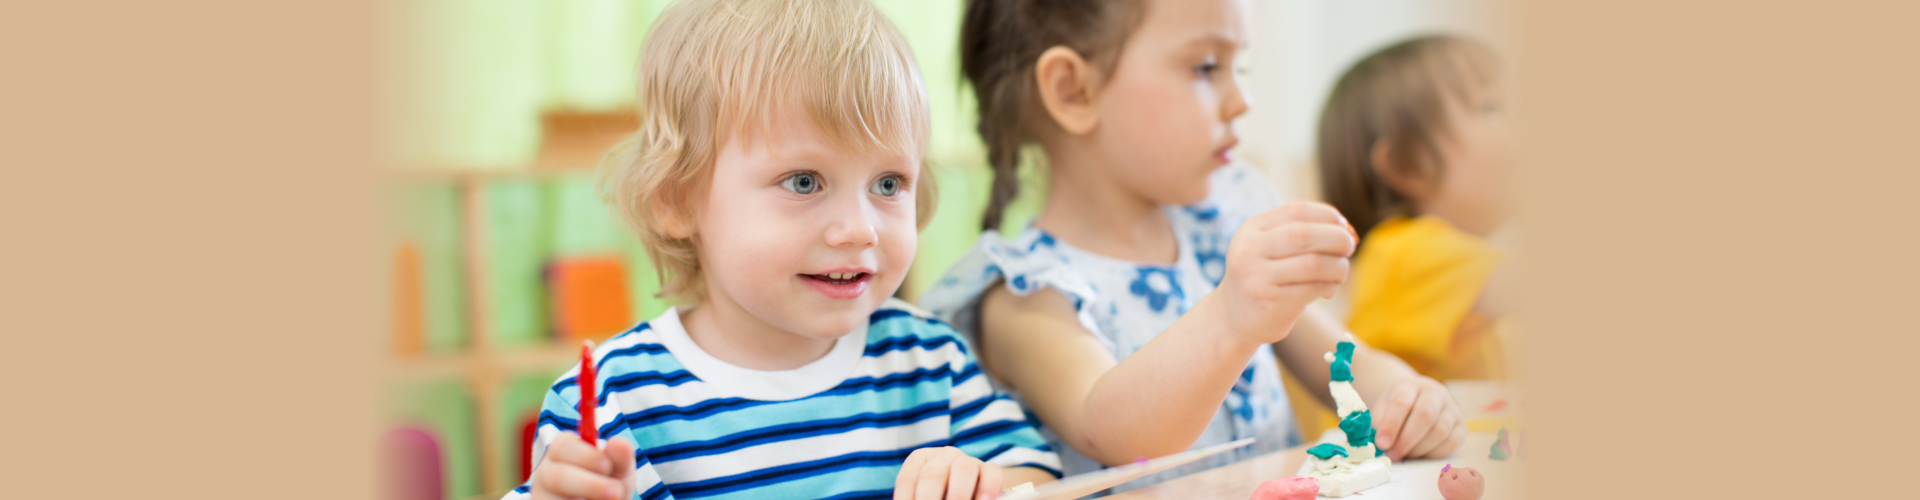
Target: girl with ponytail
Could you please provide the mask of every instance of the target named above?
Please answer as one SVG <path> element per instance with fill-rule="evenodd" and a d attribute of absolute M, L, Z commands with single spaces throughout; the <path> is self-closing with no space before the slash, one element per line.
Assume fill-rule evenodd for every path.
<path fill-rule="evenodd" d="M 1344 333 L 1332 318 L 1309 306 L 1343 282 L 1358 238 L 1338 211 L 1319 203 L 1281 203 L 1270 184 L 1254 171 L 1232 161 L 1233 121 L 1250 109 L 1234 64 L 1246 47 L 1248 4 L 1245 0 L 972 0 L 967 5 L 960 42 L 962 72 L 973 86 L 994 179 L 979 242 L 922 299 L 922 304 L 969 336 L 987 376 L 1027 406 L 1069 475 L 1249 437 L 1259 438 L 1257 445 L 1122 485 L 1119 492 L 1301 443 L 1277 370 L 1284 365 L 1309 387 L 1324 386 L 1329 376 L 1321 357 Z M 1379 444 L 1392 458 L 1448 455 L 1457 447 L 1467 428 L 1442 385 L 1419 375 L 1393 356 L 1361 345 L 1352 359 L 1357 389 L 1374 412 Z M 1015 169 L 1024 159 L 1044 165 L 1049 179 L 1045 207 L 1031 225 L 1005 236 L 999 232 L 1006 205 L 1019 195 Z"/>

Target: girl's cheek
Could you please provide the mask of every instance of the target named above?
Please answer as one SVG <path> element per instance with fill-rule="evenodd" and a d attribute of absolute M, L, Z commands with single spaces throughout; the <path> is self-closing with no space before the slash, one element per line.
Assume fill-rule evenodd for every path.
<path fill-rule="evenodd" d="M 1129 105 L 1139 109 L 1136 138 L 1143 145 L 1157 145 L 1169 149 L 1180 148 L 1177 144 L 1196 141 L 1204 142 L 1208 124 L 1207 114 L 1201 99 L 1189 90 L 1172 85 L 1157 85 L 1143 90 Z"/>

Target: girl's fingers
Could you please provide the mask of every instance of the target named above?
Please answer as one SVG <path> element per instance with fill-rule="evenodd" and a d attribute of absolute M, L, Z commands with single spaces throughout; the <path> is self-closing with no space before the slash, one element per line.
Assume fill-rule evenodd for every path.
<path fill-rule="evenodd" d="M 562 497 L 595 499 L 596 500 L 616 500 L 624 491 L 624 487 L 621 483 L 605 476 L 593 473 L 568 463 L 558 462 L 548 462 L 541 467 L 535 478 L 535 487 Z"/>
<path fill-rule="evenodd" d="M 1289 304 L 1293 306 L 1304 306 L 1311 303 L 1317 299 L 1330 298 L 1337 290 L 1337 284 L 1331 283 L 1309 283 L 1280 286 L 1272 295 L 1272 302 L 1279 304 Z"/>
<path fill-rule="evenodd" d="M 1456 414 L 1449 412 L 1442 412 L 1440 417 L 1435 423 L 1425 439 L 1418 444 L 1410 448 L 1406 456 L 1416 458 L 1438 457 L 1442 449 L 1452 451 L 1445 446 L 1454 436 L 1453 430 L 1458 422 Z"/>
<path fill-rule="evenodd" d="M 547 460 L 565 463 L 602 475 L 609 475 L 612 470 L 612 462 L 597 448 L 588 444 L 576 435 L 570 434 L 563 434 L 550 444 L 546 455 Z"/>
<path fill-rule="evenodd" d="M 1313 222 L 1344 226 L 1348 225 L 1346 220 L 1333 206 L 1314 202 L 1291 202 L 1271 209 L 1247 221 L 1258 229 L 1265 229 L 1293 222 Z"/>
<path fill-rule="evenodd" d="M 1307 253 L 1344 257 L 1349 256 L 1354 249 L 1355 241 L 1343 226 L 1323 223 L 1292 223 L 1278 226 L 1259 232 L 1257 254 L 1265 258 L 1274 259 Z"/>
<path fill-rule="evenodd" d="M 1436 417 L 1427 425 L 1426 432 L 1418 442 L 1413 442 L 1408 446 L 1402 447 L 1406 450 L 1403 457 L 1414 458 L 1425 457 L 1439 444 L 1446 439 L 1448 430 L 1445 416 L 1436 412 Z M 1422 407 L 1430 406 L 1430 400 L 1423 398 Z"/>
<path fill-rule="evenodd" d="M 1381 448 L 1392 450 L 1402 442 L 1401 436 L 1403 425 L 1418 396 L 1418 387 L 1410 383 L 1403 382 L 1394 386 L 1382 403 L 1377 405 L 1380 409 L 1375 412 L 1376 444 Z"/>
<path fill-rule="evenodd" d="M 954 456 L 946 452 L 946 448 L 941 448 L 939 453 L 930 454 L 926 462 L 920 469 L 917 485 L 913 488 L 915 500 L 941 500 L 946 488 Z"/>
<path fill-rule="evenodd" d="M 1266 284 L 1274 286 L 1313 285 L 1323 284 L 1336 285 L 1346 280 L 1351 264 L 1348 259 L 1316 254 L 1303 254 L 1268 262 L 1263 268 L 1265 278 L 1271 280 Z"/>
<path fill-rule="evenodd" d="M 1458 415 L 1456 411 L 1456 422 L 1449 433 L 1450 437 L 1437 449 L 1433 452 L 1435 456 L 1446 456 L 1450 455 L 1459 449 L 1464 443 L 1469 431 L 1463 415 Z"/>
<path fill-rule="evenodd" d="M 1397 461 L 1410 455 L 1414 448 L 1421 445 L 1435 430 L 1434 426 L 1439 416 L 1433 392 L 1423 390 L 1415 404 L 1408 409 L 1406 422 L 1402 425 L 1401 433 L 1396 440 L 1397 444 L 1389 458 Z"/>
<path fill-rule="evenodd" d="M 980 476 L 975 497 L 982 499 L 988 499 L 997 498 L 998 494 L 1004 489 L 1002 478 L 1002 470 L 999 465 L 991 463 L 982 463 L 980 467 Z"/>
<path fill-rule="evenodd" d="M 951 465 L 944 498 L 951 500 L 965 500 L 973 498 L 981 475 L 981 462 L 970 457 L 963 458 L 957 457 Z"/>

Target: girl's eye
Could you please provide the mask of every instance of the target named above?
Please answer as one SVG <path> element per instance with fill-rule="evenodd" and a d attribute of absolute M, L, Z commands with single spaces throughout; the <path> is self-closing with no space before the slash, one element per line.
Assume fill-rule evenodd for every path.
<path fill-rule="evenodd" d="M 1211 77 L 1219 68 L 1218 64 L 1210 61 L 1197 66 L 1194 68 L 1197 74 L 1203 77 Z"/>
<path fill-rule="evenodd" d="M 898 194 L 901 186 L 901 179 L 895 176 L 886 176 L 874 182 L 870 188 L 870 192 L 876 195 L 887 197 L 892 197 Z"/>
<path fill-rule="evenodd" d="M 817 175 L 812 173 L 799 173 L 790 176 L 781 181 L 781 186 L 784 188 L 795 193 L 804 195 L 816 192 L 820 189 L 820 181 Z"/>

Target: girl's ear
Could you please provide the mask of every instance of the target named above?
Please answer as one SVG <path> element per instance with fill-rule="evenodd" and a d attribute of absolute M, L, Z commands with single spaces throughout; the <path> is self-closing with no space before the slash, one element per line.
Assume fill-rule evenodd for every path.
<path fill-rule="evenodd" d="M 1041 101 L 1054 121 L 1069 134 L 1082 135 L 1091 131 L 1098 125 L 1097 102 L 1098 83 L 1090 64 L 1073 49 L 1063 46 L 1053 46 L 1041 54 L 1036 65 L 1035 72 Z"/>
<path fill-rule="evenodd" d="M 1438 189 L 1438 179 L 1432 179 L 1430 175 L 1425 175 L 1420 165 L 1404 165 L 1397 163 L 1390 141 L 1383 138 L 1376 141 L 1370 151 L 1370 163 L 1375 175 L 1381 179 L 1393 190 L 1417 204 L 1429 199 Z"/>

